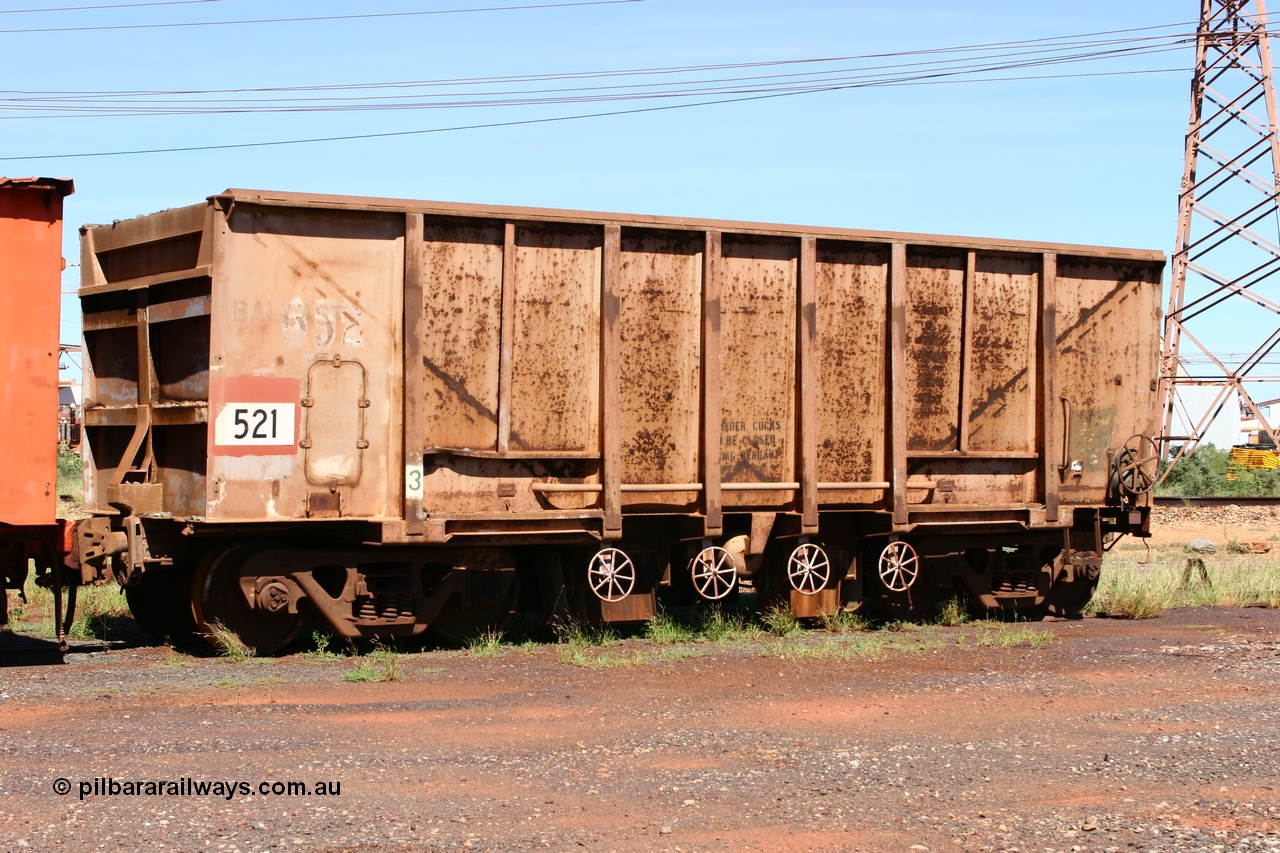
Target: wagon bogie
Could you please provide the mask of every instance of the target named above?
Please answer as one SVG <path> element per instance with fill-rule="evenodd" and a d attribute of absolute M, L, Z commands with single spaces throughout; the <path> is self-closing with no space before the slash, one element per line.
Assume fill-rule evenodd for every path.
<path fill-rule="evenodd" d="M 917 601 L 960 591 L 981 607 L 1020 611 L 1076 609 L 1088 585 L 1086 552 L 1100 553 L 1105 534 L 1145 531 L 1155 394 L 1161 254 L 1143 251 L 848 230 L 230 190 L 202 204 L 83 230 L 82 296 L 87 364 L 88 500 L 109 527 L 102 546 L 123 561 L 123 577 L 186 560 L 179 537 L 255 545 L 237 569 L 211 563 L 201 604 L 247 623 L 272 621 L 265 646 L 286 642 L 308 611 L 344 638 L 430 634 L 452 643 L 501 626 L 516 608 L 607 622 L 643 621 L 666 602 L 730 602 L 744 590 L 802 616 L 830 615 L 870 599 L 892 614 L 927 615 Z M 1018 550 L 1078 535 L 1090 540 L 1060 560 Z M 339 556 L 326 563 L 311 542 L 328 537 Z"/>
<path fill-rule="evenodd" d="M 212 644 L 224 646 L 237 641 L 257 653 L 267 655 L 281 651 L 302 635 L 306 613 L 301 607 L 296 581 L 281 575 L 259 575 L 260 568 L 255 564 L 265 554 L 249 544 L 221 549 L 210 554 L 202 561 L 193 578 L 189 604 L 198 632 Z"/>

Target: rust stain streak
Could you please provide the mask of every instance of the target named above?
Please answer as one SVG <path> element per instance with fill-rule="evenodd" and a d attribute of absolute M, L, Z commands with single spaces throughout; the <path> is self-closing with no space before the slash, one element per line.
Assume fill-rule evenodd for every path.
<path fill-rule="evenodd" d="M 262 230 L 272 234 L 278 238 L 281 244 L 292 253 L 308 269 L 318 277 L 330 285 L 374 324 L 389 332 L 391 326 L 376 312 L 372 312 L 319 264 L 299 248 L 286 236 L 263 221 L 259 220 L 258 225 Z"/>
<path fill-rule="evenodd" d="M 1061 344 L 1076 333 L 1079 328 L 1087 323 L 1100 313 L 1109 309 L 1108 303 L 1118 296 L 1122 296 L 1131 291 L 1136 281 L 1131 279 L 1120 282 L 1100 300 L 1095 305 L 1082 306 L 1077 320 L 1068 328 L 1060 332 L 1057 337 L 1057 343 Z"/>

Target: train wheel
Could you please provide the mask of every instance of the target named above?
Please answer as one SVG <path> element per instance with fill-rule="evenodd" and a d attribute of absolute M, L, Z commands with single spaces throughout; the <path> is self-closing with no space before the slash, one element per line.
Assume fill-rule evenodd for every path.
<path fill-rule="evenodd" d="M 197 571 L 191 589 L 192 612 L 199 631 L 211 646 L 217 646 L 217 636 L 222 631 L 229 631 L 257 655 L 271 655 L 283 650 L 301 634 L 305 621 L 303 612 L 290 613 L 286 607 L 273 611 L 262 608 L 251 608 L 242 590 L 242 584 L 255 585 L 254 576 L 244 573 L 244 567 L 252 551 L 246 548 L 232 548 L 212 554 L 203 561 Z"/>
<path fill-rule="evenodd" d="M 153 570 L 142 574 L 135 585 L 123 589 L 132 616 L 142 629 L 158 641 L 171 643 L 180 648 L 192 646 L 199 638 L 199 632 L 189 604 L 195 568 L 192 564 L 183 564 L 167 569 Z"/>
<path fill-rule="evenodd" d="M 520 588 L 516 569 L 509 555 L 504 551 L 493 549 L 477 549 L 461 555 L 459 568 L 465 569 L 467 592 L 454 594 L 428 626 L 427 633 L 438 642 L 452 646 L 460 646 L 485 633 L 501 631 L 516 614 Z"/>

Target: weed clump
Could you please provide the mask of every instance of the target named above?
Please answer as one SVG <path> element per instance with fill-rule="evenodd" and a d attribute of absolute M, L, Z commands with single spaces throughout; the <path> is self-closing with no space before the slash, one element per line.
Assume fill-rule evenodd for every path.
<path fill-rule="evenodd" d="M 210 627 L 209 641 L 219 655 L 232 661 L 241 662 L 249 660 L 256 656 L 256 650 L 252 647 L 245 644 L 237 634 L 220 622 L 215 622 Z"/>
<path fill-rule="evenodd" d="M 800 633 L 802 629 L 801 624 L 790 608 L 782 605 L 775 605 L 763 614 L 762 621 L 767 631 L 777 637 L 787 637 L 794 636 Z"/>
<path fill-rule="evenodd" d="M 303 652 L 302 656 L 310 660 L 320 662 L 339 659 L 345 655 L 333 650 L 335 639 L 331 634 L 323 630 L 313 630 L 310 640 L 311 649 Z"/>
<path fill-rule="evenodd" d="M 676 618 L 666 611 L 661 611 L 645 626 L 645 638 L 650 642 L 661 645 L 671 645 L 694 642 L 698 637 L 697 632 L 687 623 Z"/>
<path fill-rule="evenodd" d="M 1052 642 L 1055 638 L 1053 631 L 1045 628 L 1038 628 L 1025 623 L 984 622 L 978 625 L 975 644 L 980 647 L 1009 648 L 1021 647 L 1042 648 Z"/>
<path fill-rule="evenodd" d="M 505 644 L 505 638 L 503 632 L 494 629 L 490 629 L 472 637 L 468 643 L 467 648 L 471 655 L 477 657 L 492 657 L 500 654 Z"/>
<path fill-rule="evenodd" d="M 869 619 L 860 612 L 847 612 L 842 610 L 834 614 L 828 614 L 820 617 L 820 623 L 824 629 L 830 633 L 839 634 L 863 632 L 869 630 L 871 623 Z"/>
<path fill-rule="evenodd" d="M 956 627 L 968 623 L 971 619 L 967 606 L 960 598 L 956 597 L 947 601 L 940 607 L 935 620 L 936 624 L 948 627 Z"/>
<path fill-rule="evenodd" d="M 400 674 L 400 655 L 392 648 L 376 644 L 368 654 L 360 656 L 356 668 L 342 675 L 344 681 L 356 683 L 373 683 L 394 681 L 398 679 Z"/>

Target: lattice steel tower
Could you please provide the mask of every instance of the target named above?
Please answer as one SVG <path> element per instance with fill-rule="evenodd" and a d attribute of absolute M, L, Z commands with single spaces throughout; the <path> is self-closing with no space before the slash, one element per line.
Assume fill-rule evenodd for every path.
<path fill-rule="evenodd" d="M 1264 0 L 1202 0 L 1180 202 L 1162 356 L 1163 451 L 1180 444 L 1179 457 L 1202 441 L 1216 416 L 1239 395 L 1240 407 L 1257 417 L 1264 432 L 1271 433 L 1271 426 L 1255 399 L 1279 396 L 1280 392 L 1260 393 L 1261 383 L 1280 382 L 1276 349 L 1280 342 L 1280 216 L 1277 200 L 1277 176 L 1280 172 L 1280 145 Z M 1194 387 L 1215 389 L 1211 393 L 1190 391 Z"/>

